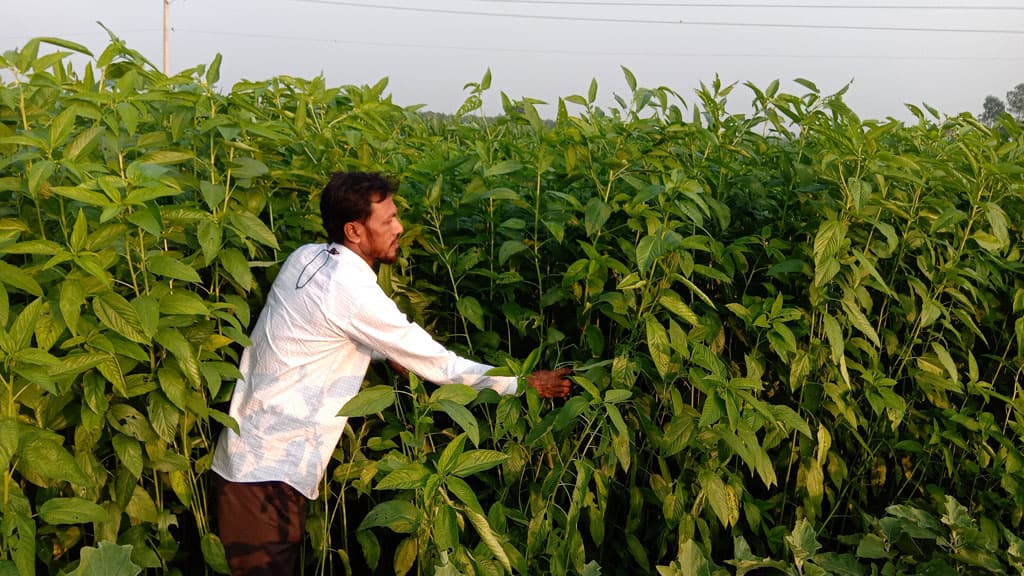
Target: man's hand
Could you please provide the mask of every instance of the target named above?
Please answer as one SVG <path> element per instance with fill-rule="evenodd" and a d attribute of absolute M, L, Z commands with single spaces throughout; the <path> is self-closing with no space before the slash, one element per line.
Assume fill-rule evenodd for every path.
<path fill-rule="evenodd" d="M 543 370 L 535 371 L 527 377 L 527 384 L 536 390 L 542 398 L 560 398 L 564 397 L 569 393 L 571 382 L 567 377 L 571 372 L 571 368 L 567 367 L 554 370 Z"/>

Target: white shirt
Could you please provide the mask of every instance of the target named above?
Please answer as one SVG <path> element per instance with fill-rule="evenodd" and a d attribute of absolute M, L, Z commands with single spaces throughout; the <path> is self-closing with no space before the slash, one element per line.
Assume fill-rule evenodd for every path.
<path fill-rule="evenodd" d="M 242 377 L 235 384 L 229 412 L 239 425 L 239 434 L 224 428 L 213 457 L 212 469 L 227 480 L 239 482 L 284 481 L 313 500 L 347 419 L 336 415 L 345 403 L 357 394 L 372 358 L 390 358 L 421 377 L 436 384 L 463 383 L 478 389 L 491 388 L 501 394 L 514 394 L 518 385 L 514 377 L 483 376 L 492 366 L 467 360 L 444 348 L 417 324 L 410 322 L 378 285 L 375 272 L 361 257 L 343 246 L 332 244 L 307 244 L 297 249 L 281 267 L 251 336 L 251 345 L 243 351 L 239 367 Z"/>

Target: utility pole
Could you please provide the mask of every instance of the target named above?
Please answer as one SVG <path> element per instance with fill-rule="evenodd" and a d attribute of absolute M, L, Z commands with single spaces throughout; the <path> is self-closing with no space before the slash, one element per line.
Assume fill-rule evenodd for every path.
<path fill-rule="evenodd" d="M 165 75 L 169 75 L 169 10 L 170 0 L 162 0 L 163 6 L 163 71 Z"/>

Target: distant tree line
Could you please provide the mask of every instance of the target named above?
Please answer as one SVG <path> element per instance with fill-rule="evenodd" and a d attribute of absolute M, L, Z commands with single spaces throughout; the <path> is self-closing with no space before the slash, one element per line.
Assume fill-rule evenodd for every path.
<path fill-rule="evenodd" d="M 983 111 L 980 117 L 981 121 L 990 126 L 994 124 L 1000 115 L 1007 112 L 1019 122 L 1024 122 L 1024 83 L 1021 83 L 1006 93 L 1006 102 L 995 96 L 990 95 L 985 98 L 983 105 Z"/>

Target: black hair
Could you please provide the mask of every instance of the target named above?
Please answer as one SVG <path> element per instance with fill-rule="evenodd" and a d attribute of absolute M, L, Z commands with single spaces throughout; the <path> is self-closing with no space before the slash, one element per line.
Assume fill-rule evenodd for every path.
<path fill-rule="evenodd" d="M 320 206 L 322 221 L 329 241 L 340 244 L 345 242 L 344 228 L 347 223 L 355 221 L 363 221 L 370 215 L 373 203 L 382 201 L 394 194 L 397 185 L 389 178 L 381 174 L 358 172 L 334 172 L 323 190 L 320 199 Z"/>

